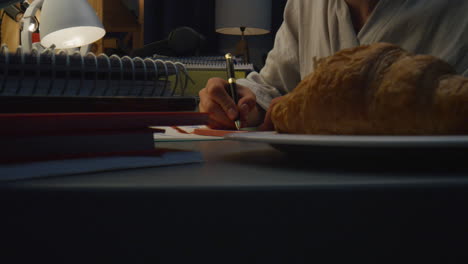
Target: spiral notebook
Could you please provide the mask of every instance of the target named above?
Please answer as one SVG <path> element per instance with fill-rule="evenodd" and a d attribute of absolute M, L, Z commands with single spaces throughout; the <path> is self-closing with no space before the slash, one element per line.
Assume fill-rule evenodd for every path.
<path fill-rule="evenodd" d="M 204 70 L 220 70 L 225 71 L 226 67 L 226 60 L 224 56 L 202 56 L 180 57 L 172 57 L 154 54 L 153 59 L 183 63 L 189 71 Z M 242 58 L 234 56 L 233 60 L 234 64 L 234 69 L 237 71 L 248 71 L 246 72 L 254 71 L 254 67 L 252 63 L 244 62 Z"/>
<path fill-rule="evenodd" d="M 6 45 L 2 45 L 0 55 L 0 113 L 37 112 L 114 112 L 151 111 L 192 111 L 196 109 L 197 103 L 197 98 L 193 96 L 187 96 L 185 92 L 190 79 L 186 68 L 183 63 L 155 59 L 112 55 L 108 56 L 104 54 L 96 55 L 92 53 L 83 56 L 78 52 L 71 54 L 64 51 L 58 52 L 48 49 L 41 52 L 34 50 L 30 53 L 24 53 L 21 48 L 14 52 L 10 52 Z"/>
<path fill-rule="evenodd" d="M 224 56 L 201 56 L 179 57 L 170 57 L 157 54 L 153 55 L 153 59 L 165 61 L 171 61 L 184 64 L 190 76 L 190 78 L 193 82 L 188 83 L 186 90 L 187 95 L 197 96 L 200 90 L 204 88 L 208 80 L 213 77 L 226 78 L 226 60 Z M 235 76 L 237 79 L 246 78 L 250 72 L 254 71 L 254 67 L 252 63 L 244 62 L 242 58 L 238 57 L 233 57 Z"/>

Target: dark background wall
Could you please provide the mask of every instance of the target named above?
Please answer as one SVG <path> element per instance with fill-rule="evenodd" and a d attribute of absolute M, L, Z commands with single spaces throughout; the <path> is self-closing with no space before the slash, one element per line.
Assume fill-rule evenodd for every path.
<path fill-rule="evenodd" d="M 145 1 L 145 44 L 165 39 L 173 29 L 183 26 L 188 26 L 205 36 L 207 40 L 205 45 L 202 50 L 200 55 L 220 55 L 232 50 L 239 39 L 239 36 L 234 36 L 222 35 L 215 32 L 215 0 L 154 0 L 150 1 Z M 283 17 L 283 11 L 287 0 L 272 0 L 272 30 L 270 34 L 259 36 L 251 36 L 247 37 L 249 44 L 252 61 L 259 69 L 263 66 L 263 61 L 267 53 L 272 47 L 275 34 L 281 24 Z"/>

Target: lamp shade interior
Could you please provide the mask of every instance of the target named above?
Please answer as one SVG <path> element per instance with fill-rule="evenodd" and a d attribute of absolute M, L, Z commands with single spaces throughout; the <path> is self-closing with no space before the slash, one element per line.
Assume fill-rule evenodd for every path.
<path fill-rule="evenodd" d="M 41 40 L 41 44 L 45 47 L 49 47 L 55 44 L 55 48 L 62 49 L 79 47 L 92 43 L 101 38 L 105 35 L 105 30 L 98 27 L 83 26 L 79 27 L 73 27 L 55 31 L 44 36 Z"/>

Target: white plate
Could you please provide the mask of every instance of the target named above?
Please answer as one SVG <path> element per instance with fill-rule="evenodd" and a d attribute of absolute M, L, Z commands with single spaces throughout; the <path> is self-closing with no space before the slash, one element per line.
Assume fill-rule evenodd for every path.
<path fill-rule="evenodd" d="M 225 135 L 225 138 L 231 140 L 268 143 L 276 147 L 289 146 L 296 148 L 306 148 L 315 147 L 322 148 L 326 147 L 373 149 L 443 149 L 468 149 L 468 136 L 463 135 L 451 136 L 368 136 L 334 135 L 313 135 L 291 134 L 281 134 L 274 132 L 250 132 L 248 133 L 238 133 Z"/>

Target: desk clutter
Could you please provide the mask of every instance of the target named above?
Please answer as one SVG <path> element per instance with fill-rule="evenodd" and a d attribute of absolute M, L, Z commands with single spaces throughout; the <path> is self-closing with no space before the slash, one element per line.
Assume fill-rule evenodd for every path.
<path fill-rule="evenodd" d="M 209 120 L 209 114 L 196 112 L 198 92 L 210 77 L 226 78 L 226 62 L 223 56 L 186 58 L 158 56 L 151 58 L 109 56 L 90 53 L 83 55 L 79 52 L 72 53 L 48 49 L 41 51 L 35 49 L 30 53 L 26 53 L 20 48 L 15 52 L 10 52 L 4 44 L 0 53 L 0 122 L 2 126 L 0 133 L 0 180 L 15 180 L 46 176 L 54 176 L 95 171 L 177 164 L 203 161 L 199 153 L 187 153 L 158 148 L 159 142 L 206 140 L 223 140 L 223 135 L 205 134 L 213 131 L 205 128 Z M 245 63 L 238 57 L 234 61 L 236 78 L 244 78 L 254 68 L 252 64 Z M 193 128 L 194 132 L 180 132 L 180 127 Z"/>
<path fill-rule="evenodd" d="M 154 133 L 164 133 L 164 130 L 152 128 L 150 126 L 191 125 L 205 124 L 208 120 L 208 114 L 192 112 L 111 112 L 102 113 L 32 113 L 0 114 L 0 123 L 3 127 L 0 131 L 0 180 L 14 180 L 47 176 L 53 176 L 86 172 L 169 165 L 204 161 L 198 153 L 186 153 L 159 148 L 154 139 Z"/>
<path fill-rule="evenodd" d="M 185 94 L 190 79 L 189 73 L 184 63 L 148 58 L 136 58 L 102 55 L 58 52 L 48 49 L 41 52 L 35 50 L 31 53 L 25 53 L 20 49 L 13 53 L 8 51 L 7 46 L 2 46 L 0 54 L 0 123 L 2 127 L 0 131 L 0 181 L 98 171 L 178 164 L 204 161 L 199 153 L 189 153 L 158 148 L 153 135 L 164 131 L 150 127 L 164 126 L 204 125 L 208 123 L 209 114 L 195 112 L 197 105 L 197 97 Z"/>

